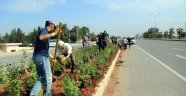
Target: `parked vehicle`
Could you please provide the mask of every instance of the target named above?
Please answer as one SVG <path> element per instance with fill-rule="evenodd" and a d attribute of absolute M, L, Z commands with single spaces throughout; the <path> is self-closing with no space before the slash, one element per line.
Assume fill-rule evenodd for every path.
<path fill-rule="evenodd" d="M 134 36 L 129 36 L 128 39 L 129 37 L 131 41 L 129 42 L 132 44 L 136 44 L 136 41 Z"/>

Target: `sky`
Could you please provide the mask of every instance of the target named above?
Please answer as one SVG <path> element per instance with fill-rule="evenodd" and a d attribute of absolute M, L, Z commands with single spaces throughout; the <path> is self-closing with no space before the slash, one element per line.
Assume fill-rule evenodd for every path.
<path fill-rule="evenodd" d="M 176 28 L 180 27 L 185 29 L 186 15 L 186 0 L 0 0 L 0 34 L 3 35 L 6 33 L 10 33 L 13 28 L 21 28 L 25 34 L 31 32 L 35 28 L 39 26 L 44 26 L 45 20 L 53 20 L 57 24 L 60 22 L 65 23 L 71 29 L 72 27 L 77 25 L 81 27 L 85 26 L 89 27 L 90 31 L 96 33 L 103 32 L 105 29 L 110 35 L 121 36 L 133 36 L 137 34 L 140 34 L 148 30 L 148 28 L 157 26 L 162 33 L 172 27 Z M 156 16 L 156 20 L 155 19 Z M 155 22 L 156 21 L 156 25 Z"/>

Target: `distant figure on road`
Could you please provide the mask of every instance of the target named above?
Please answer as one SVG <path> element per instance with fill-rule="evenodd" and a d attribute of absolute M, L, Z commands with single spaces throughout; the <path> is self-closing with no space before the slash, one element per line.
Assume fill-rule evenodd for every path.
<path fill-rule="evenodd" d="M 127 49 L 127 45 L 128 43 L 126 37 L 124 37 L 122 42 L 124 47 L 124 51 L 125 50 Z"/>
<path fill-rule="evenodd" d="M 99 39 L 98 41 L 99 35 L 97 35 L 96 38 L 96 45 L 99 46 Z"/>
<path fill-rule="evenodd" d="M 113 44 L 117 45 L 117 37 L 113 36 L 111 39 Z"/>
<path fill-rule="evenodd" d="M 98 43 L 99 51 L 104 50 L 103 43 L 102 31 L 98 36 Z"/>
<path fill-rule="evenodd" d="M 131 42 L 131 38 L 129 37 L 127 37 L 129 48 L 130 50 Z"/>
<path fill-rule="evenodd" d="M 84 47 L 85 47 L 89 46 L 90 40 L 89 35 L 87 34 L 85 35 L 84 35 L 82 39 L 84 40 L 82 42 L 83 46 Z"/>
<path fill-rule="evenodd" d="M 103 51 L 107 46 L 107 42 L 106 39 L 107 41 L 106 36 L 106 32 L 105 30 L 102 34 L 103 46 Z"/>

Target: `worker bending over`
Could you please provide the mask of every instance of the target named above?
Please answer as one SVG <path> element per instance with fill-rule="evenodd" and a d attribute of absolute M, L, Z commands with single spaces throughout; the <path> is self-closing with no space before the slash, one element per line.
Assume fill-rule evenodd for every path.
<path fill-rule="evenodd" d="M 58 60 L 59 60 L 59 61 L 62 66 L 63 71 L 64 69 L 63 65 L 65 60 L 70 57 L 72 63 L 71 68 L 71 72 L 72 74 L 74 70 L 76 65 L 75 64 L 74 56 L 72 51 L 72 47 L 69 45 L 71 44 L 65 43 L 64 42 L 60 40 L 58 43 L 58 51 L 56 59 Z M 52 57 L 54 56 L 50 55 L 51 58 L 54 58 Z M 54 59 L 51 60 L 54 62 L 57 62 L 52 60 L 56 60 Z"/>

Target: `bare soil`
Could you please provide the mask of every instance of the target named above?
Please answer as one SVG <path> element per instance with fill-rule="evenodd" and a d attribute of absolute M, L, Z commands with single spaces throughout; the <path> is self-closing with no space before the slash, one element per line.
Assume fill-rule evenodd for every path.
<path fill-rule="evenodd" d="M 52 83 L 52 93 L 58 96 L 65 96 L 64 93 L 64 91 L 62 85 L 62 77 L 58 76 L 54 76 L 52 77 L 56 80 Z"/>

